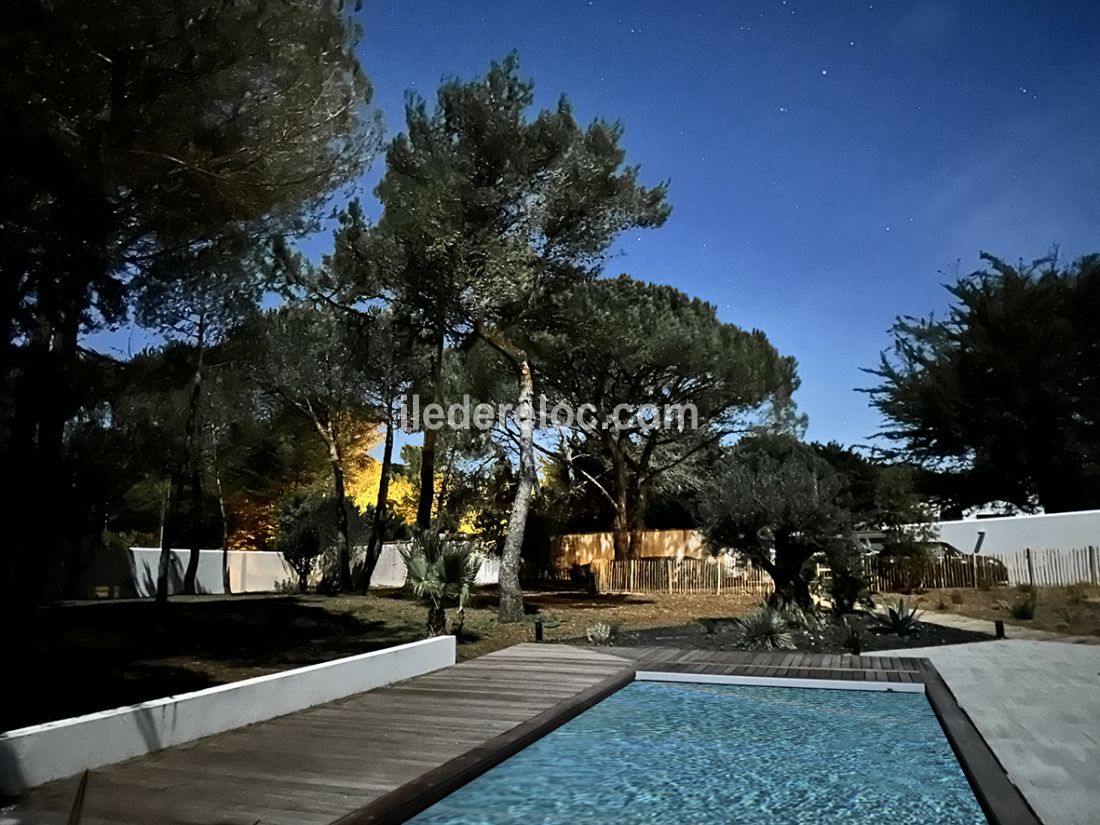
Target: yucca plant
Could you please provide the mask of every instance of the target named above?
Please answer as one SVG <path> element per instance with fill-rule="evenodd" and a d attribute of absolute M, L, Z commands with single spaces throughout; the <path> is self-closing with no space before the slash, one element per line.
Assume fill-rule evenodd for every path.
<path fill-rule="evenodd" d="M 408 570 L 406 588 L 427 606 L 427 629 L 429 637 L 446 634 L 446 607 L 458 606 L 460 618 L 454 630 L 460 630 L 464 609 L 470 600 L 480 563 L 479 557 L 468 544 L 448 541 L 437 531 L 428 529 L 415 532 L 408 548 L 399 550 Z"/>
<path fill-rule="evenodd" d="M 768 606 L 761 606 L 735 620 L 733 631 L 735 643 L 746 649 L 755 650 L 796 649 L 790 625 L 782 612 Z"/>
<path fill-rule="evenodd" d="M 875 614 L 876 630 L 881 633 L 891 633 L 901 636 L 915 635 L 918 631 L 919 620 L 922 613 L 915 605 L 909 606 L 904 599 L 900 599 L 892 606 L 888 607 L 885 614 Z"/>

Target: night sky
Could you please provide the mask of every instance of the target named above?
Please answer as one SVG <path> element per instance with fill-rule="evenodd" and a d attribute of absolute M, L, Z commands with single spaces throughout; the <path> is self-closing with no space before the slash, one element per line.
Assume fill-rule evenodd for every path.
<path fill-rule="evenodd" d="M 1063 259 L 1100 249 L 1100 171 L 1096 147 L 1100 126 L 1100 4 L 1093 2 L 752 2 L 377 2 L 365 1 L 361 55 L 391 136 L 403 129 L 404 90 L 412 89 L 432 99 L 442 76 L 473 77 L 514 47 L 520 51 L 522 73 L 535 79 L 538 107 L 553 106 L 564 91 L 582 122 L 596 116 L 624 121 L 628 160 L 641 165 L 644 183 L 671 180 L 672 217 L 664 227 L 620 237 L 605 272 L 669 283 L 716 304 L 723 320 L 763 329 L 782 352 L 798 358 L 802 385 L 795 398 L 810 420 L 809 438 L 866 444 L 881 422 L 855 388 L 869 384 L 860 367 L 874 366 L 894 316 L 944 310 L 948 272 L 971 272 L 982 249 L 1012 260 L 1038 258 L 1058 243 Z M 383 169 L 380 159 L 362 183 L 368 211 L 376 211 L 370 192 Z"/>

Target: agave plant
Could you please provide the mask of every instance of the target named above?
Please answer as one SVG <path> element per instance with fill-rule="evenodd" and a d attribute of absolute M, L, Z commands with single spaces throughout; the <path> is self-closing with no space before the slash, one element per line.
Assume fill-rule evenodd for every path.
<path fill-rule="evenodd" d="M 765 605 L 755 609 L 735 620 L 733 631 L 735 642 L 741 647 L 751 650 L 796 649 L 790 625 L 781 611 Z"/>
<path fill-rule="evenodd" d="M 435 530 L 416 531 L 408 548 L 399 550 L 408 570 L 406 587 L 427 606 L 427 629 L 429 637 L 446 634 L 446 607 L 457 606 L 460 617 L 454 629 L 457 633 L 461 627 L 461 617 L 470 599 L 481 560 L 468 544 L 447 541 Z"/>
<path fill-rule="evenodd" d="M 904 599 L 899 599 L 895 605 L 888 607 L 885 614 L 875 614 L 876 630 L 881 633 L 891 633 L 901 636 L 915 635 L 918 631 L 919 620 L 922 613 L 915 605 L 909 606 Z"/>

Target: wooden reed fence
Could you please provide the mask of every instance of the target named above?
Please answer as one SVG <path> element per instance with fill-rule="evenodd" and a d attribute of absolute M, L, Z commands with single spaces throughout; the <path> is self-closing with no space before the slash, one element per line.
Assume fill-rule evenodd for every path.
<path fill-rule="evenodd" d="M 1082 584 L 1100 585 L 1100 549 L 1094 546 L 1072 549 L 1031 549 L 1013 553 L 996 555 L 1007 567 L 1009 582 L 1014 585 L 1052 586 Z"/>
<path fill-rule="evenodd" d="M 985 554 L 945 558 L 923 564 L 917 569 L 903 561 L 880 558 L 867 559 L 865 571 L 874 592 L 896 592 L 916 589 L 986 587 L 1027 584 L 1046 586 L 1081 584 L 1100 585 L 1100 548 L 1029 550 L 1013 554 Z M 589 564 L 596 592 L 605 593 L 770 594 L 774 588 L 771 578 L 763 569 L 745 562 L 732 566 L 721 560 L 686 558 L 679 561 L 673 558 L 641 558 L 628 560 L 595 559 Z M 827 587 L 830 570 L 820 564 L 815 572 Z"/>
<path fill-rule="evenodd" d="M 597 593 L 717 593 L 766 595 L 774 589 L 771 577 L 762 569 L 749 564 L 733 566 L 715 560 L 687 558 L 678 561 L 673 558 L 642 558 L 627 560 L 592 560 L 590 567 Z"/>
<path fill-rule="evenodd" d="M 906 559 L 880 558 L 866 559 L 865 573 L 870 579 L 872 592 L 907 592 L 920 589 L 947 588 L 986 587 L 1009 584 L 1005 566 L 988 556 L 977 556 L 971 555 L 963 558 L 949 557 L 931 561 L 915 562 Z"/>

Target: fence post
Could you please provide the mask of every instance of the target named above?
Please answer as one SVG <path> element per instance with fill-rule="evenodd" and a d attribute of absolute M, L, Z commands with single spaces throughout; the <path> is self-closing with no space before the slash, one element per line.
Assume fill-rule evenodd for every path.
<path fill-rule="evenodd" d="M 1089 578 L 1090 584 L 1100 584 L 1100 578 L 1097 574 L 1096 551 L 1096 547 L 1089 545 L 1087 548 L 1088 558 Z"/>
<path fill-rule="evenodd" d="M 977 552 L 975 551 L 972 555 L 973 582 L 973 586 L 976 590 L 979 586 L 978 577 L 978 569 Z"/>
<path fill-rule="evenodd" d="M 1034 590 L 1035 585 L 1034 576 L 1034 572 L 1032 560 L 1031 549 L 1029 548 L 1025 548 L 1025 556 L 1027 564 L 1030 587 Z"/>
<path fill-rule="evenodd" d="M 721 590 L 723 571 L 723 563 L 719 558 L 715 566 L 717 579 L 716 595 L 721 596 Z"/>
<path fill-rule="evenodd" d="M 668 576 L 668 590 L 669 594 L 673 594 L 673 561 L 670 557 L 667 562 Z"/>

